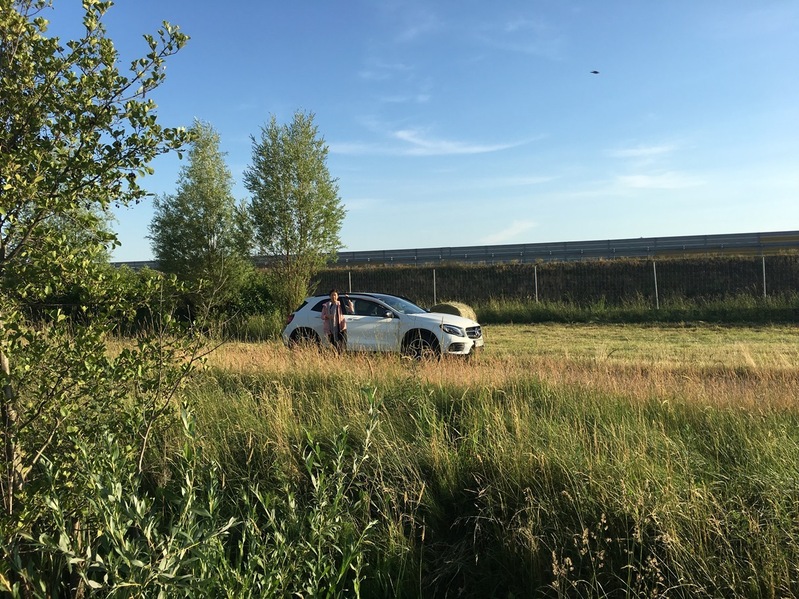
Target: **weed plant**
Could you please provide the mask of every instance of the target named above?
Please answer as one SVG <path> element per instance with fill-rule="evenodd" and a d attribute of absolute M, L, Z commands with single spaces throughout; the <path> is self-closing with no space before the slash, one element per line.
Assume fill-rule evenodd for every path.
<path fill-rule="evenodd" d="M 73 472 L 65 473 L 43 459 L 37 536 L 27 538 L 22 552 L 10 552 L 3 537 L 2 548 L 14 563 L 0 565 L 0 583 L 6 596 L 46 598 L 87 596 L 132 598 L 306 597 L 359 597 L 372 527 L 368 489 L 362 467 L 368 455 L 369 436 L 377 420 L 367 424 L 360 455 L 350 450 L 346 428 L 337 433 L 326 447 L 309 434 L 294 448 L 302 476 L 269 481 L 249 480 L 225 474 L 227 464 L 208 459 L 192 414 L 185 405 L 175 429 L 163 439 L 170 447 L 161 457 L 151 455 L 150 475 L 139 473 L 124 441 L 110 434 L 99 452 L 80 444 Z M 61 489 L 67 477 L 80 486 L 84 502 L 79 506 L 65 503 Z M 10 582 L 9 567 L 21 574 L 19 584 Z"/>

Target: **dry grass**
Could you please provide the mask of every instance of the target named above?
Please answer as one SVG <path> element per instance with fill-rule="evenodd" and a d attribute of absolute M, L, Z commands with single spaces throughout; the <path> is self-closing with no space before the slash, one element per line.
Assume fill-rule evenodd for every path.
<path fill-rule="evenodd" d="M 194 398 L 206 454 L 220 461 L 231 480 L 302 483 L 305 431 L 324 441 L 346 429 L 355 448 L 363 446 L 374 400 L 380 419 L 369 452 L 373 498 L 379 498 L 380 536 L 372 565 L 388 565 L 389 588 L 401 580 L 428 596 L 455 595 L 453 581 L 470 596 L 497 596 L 496 585 L 507 584 L 515 596 L 534 596 L 534 588 L 566 589 L 564 596 L 665 596 L 670 584 L 676 597 L 794 596 L 798 544 L 796 532 L 797 390 L 799 386 L 797 331 L 789 327 L 755 328 L 546 325 L 486 327 L 487 350 L 471 361 L 456 359 L 419 363 L 392 355 L 337 355 L 329 351 L 290 351 L 278 343 L 226 345 L 209 357 L 210 375 Z M 506 566 L 507 581 L 500 580 L 493 564 Z"/>
<path fill-rule="evenodd" d="M 393 356 L 351 354 L 340 358 L 329 352 L 290 351 L 277 343 L 246 344 L 232 343 L 224 346 L 209 357 L 208 365 L 234 372 L 314 373 L 353 376 L 362 384 L 375 384 L 401 376 L 417 377 L 432 383 L 460 387 L 494 387 L 522 377 L 534 376 L 550 384 L 579 386 L 588 389 L 642 399 L 690 399 L 711 404 L 778 409 L 795 407 L 799 383 L 799 331 L 792 327 L 742 328 L 709 326 L 691 327 L 662 327 L 623 325 L 555 325 L 532 326 L 497 325 L 486 329 L 486 350 L 474 360 L 447 359 L 439 363 L 419 364 Z"/>
<path fill-rule="evenodd" d="M 437 313 L 444 313 L 464 317 L 476 321 L 478 320 L 476 313 L 472 307 L 465 303 L 452 301 L 452 302 L 441 303 L 435 305 L 430 308 L 430 312 Z"/>

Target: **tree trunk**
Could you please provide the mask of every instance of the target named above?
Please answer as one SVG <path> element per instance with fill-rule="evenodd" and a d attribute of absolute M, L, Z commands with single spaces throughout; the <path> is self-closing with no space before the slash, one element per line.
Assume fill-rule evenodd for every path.
<path fill-rule="evenodd" d="M 0 395 L 0 409 L 2 421 L 2 442 L 5 461 L 5 471 L 0 482 L 5 517 L 10 522 L 14 522 L 14 514 L 17 509 L 15 499 L 20 496 L 23 484 L 22 473 L 22 462 L 16 438 L 19 418 L 16 404 L 16 400 L 11 382 L 10 363 L 6 353 L 0 352 L 0 370 L 2 374 L 2 395 Z M 32 596 L 31 590 L 25 582 L 19 578 L 16 572 L 10 571 L 10 583 L 20 582 L 21 597 L 26 598 Z M 18 543 L 19 537 L 7 540 L 13 547 Z"/>
<path fill-rule="evenodd" d="M 18 421 L 18 414 L 16 409 L 14 393 L 11 383 L 10 368 L 10 362 L 5 353 L 0 352 L 0 367 L 3 377 L 2 404 L 3 448 L 5 460 L 5 470 L 3 483 L 3 507 L 10 517 L 14 511 L 14 499 L 21 481 L 19 477 L 21 463 L 16 444 L 16 436 Z"/>

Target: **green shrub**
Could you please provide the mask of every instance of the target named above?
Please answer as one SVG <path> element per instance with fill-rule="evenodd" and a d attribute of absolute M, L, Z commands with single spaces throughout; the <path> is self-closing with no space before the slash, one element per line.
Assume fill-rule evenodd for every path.
<path fill-rule="evenodd" d="M 603 300 L 582 306 L 567 302 L 520 300 L 492 300 L 476 305 L 477 320 L 483 324 L 522 324 L 544 322 L 575 323 L 656 323 L 705 322 L 738 324 L 799 323 L 799 293 L 785 293 L 777 296 L 757 297 L 745 294 L 718 299 L 697 298 L 692 300 L 680 297 L 663 299 L 658 308 L 643 297 L 632 298 L 619 304 L 610 304 Z"/>
<path fill-rule="evenodd" d="M 278 339 L 285 325 L 285 321 L 276 310 L 265 314 L 241 315 L 233 318 L 226 322 L 219 334 L 223 337 L 248 342 L 260 342 Z"/>
<path fill-rule="evenodd" d="M 222 467 L 204 457 L 191 413 L 183 406 L 181 431 L 174 440 L 183 444 L 163 456 L 156 485 L 137 470 L 135 453 L 120 439 L 109 433 L 98 447 L 79 444 L 73 471 L 68 473 L 47 460 L 41 462 L 37 534 L 11 546 L 0 540 L 8 561 L 0 566 L 0 588 L 12 597 L 108 596 L 113 597 L 265 597 L 270 596 L 359 597 L 374 524 L 370 519 L 371 506 L 363 466 L 369 458 L 369 441 L 377 422 L 377 411 L 365 433 L 367 441 L 356 454 L 350 446 L 346 429 L 338 433 L 327 450 L 309 434 L 301 449 L 305 471 L 299 481 L 286 480 L 267 491 L 255 481 L 227 479 Z M 80 485 L 84 500 L 77 506 L 65 503 L 64 485 L 69 479 Z"/>

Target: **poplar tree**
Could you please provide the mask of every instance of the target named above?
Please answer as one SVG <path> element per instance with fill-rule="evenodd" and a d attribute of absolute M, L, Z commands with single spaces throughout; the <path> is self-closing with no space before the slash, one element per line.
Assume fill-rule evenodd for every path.
<path fill-rule="evenodd" d="M 313 276 L 329 261 L 333 260 L 341 246 L 340 231 L 345 214 L 338 192 L 337 179 L 332 178 L 327 167 L 328 147 L 316 128 L 313 114 L 296 111 L 290 124 L 279 126 L 273 114 L 268 125 L 262 127 L 259 140 L 252 136 L 252 165 L 245 171 L 244 182 L 251 195 L 249 209 L 254 235 L 255 249 L 270 259 L 267 271 L 272 295 L 286 314 L 294 309 L 311 290 Z"/>
<path fill-rule="evenodd" d="M 235 297 L 251 267 L 246 252 L 246 244 L 241 237 L 241 214 L 232 193 L 233 179 L 220 146 L 220 136 L 209 123 L 196 121 L 190 131 L 192 138 L 187 164 L 181 169 L 176 194 L 162 196 L 155 201 L 155 214 L 149 228 L 152 248 L 159 270 L 175 275 L 195 289 L 199 289 L 196 298 L 205 303 L 221 302 Z"/>

